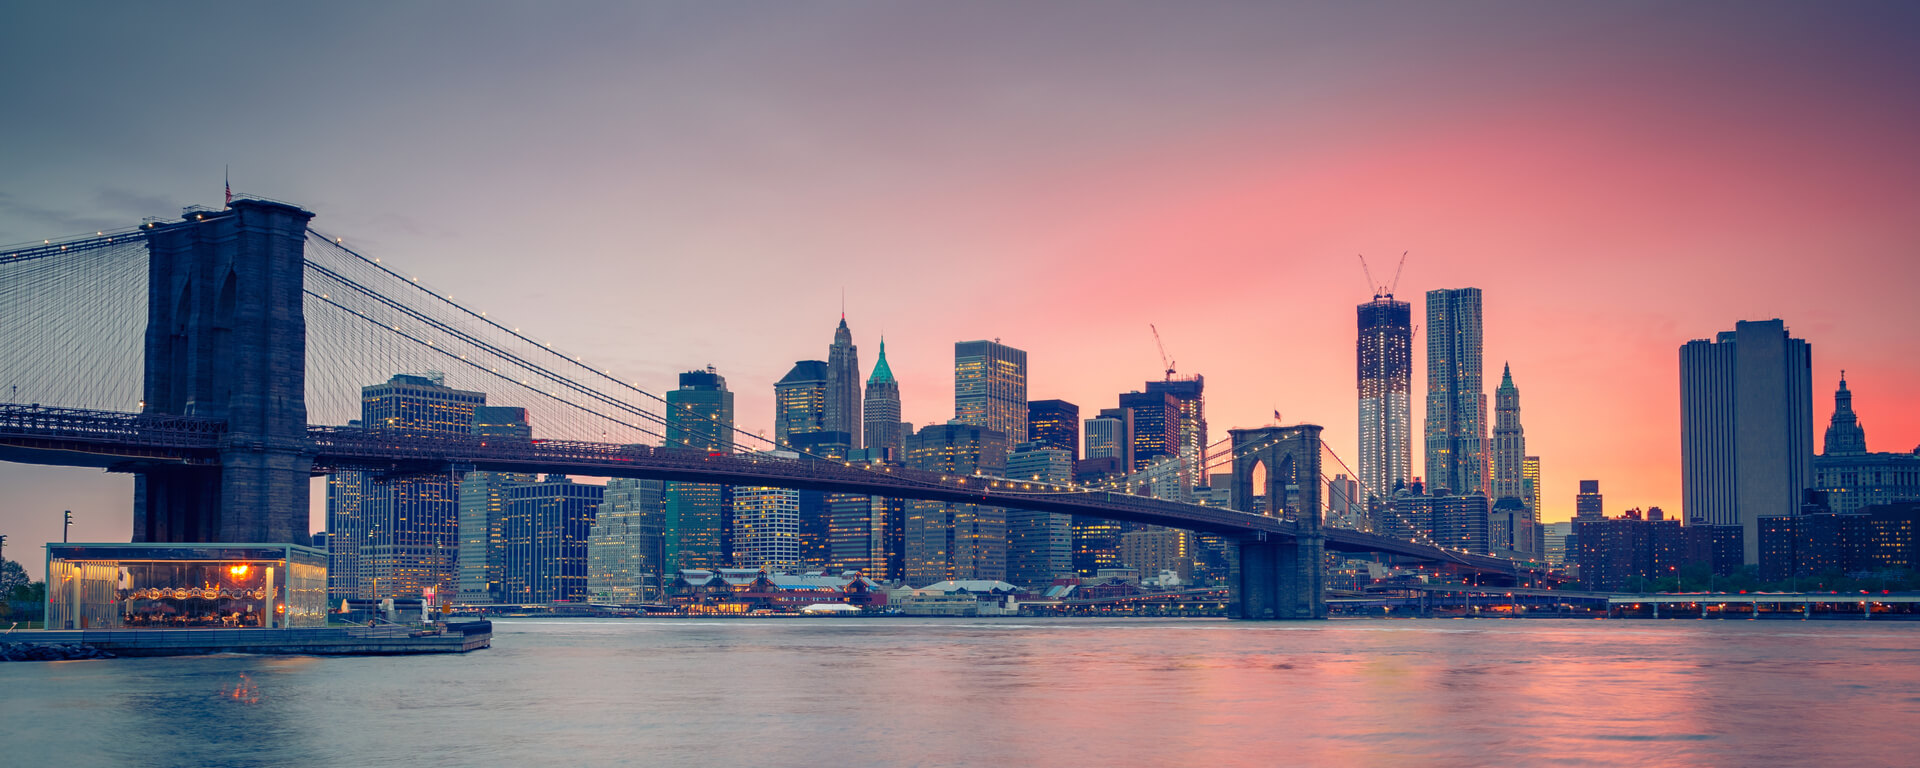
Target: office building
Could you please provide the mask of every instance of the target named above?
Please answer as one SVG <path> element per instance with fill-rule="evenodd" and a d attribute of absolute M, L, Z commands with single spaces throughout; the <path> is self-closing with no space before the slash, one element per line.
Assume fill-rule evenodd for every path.
<path fill-rule="evenodd" d="M 856 450 L 862 447 L 862 438 L 865 428 L 862 416 L 862 395 L 858 350 L 853 341 L 843 313 L 830 347 L 827 367 L 825 430 L 846 432 L 851 438 L 851 448 Z"/>
<path fill-rule="evenodd" d="M 1119 395 L 1119 408 L 1133 413 L 1133 469 L 1137 471 L 1164 458 L 1179 458 L 1180 411 L 1178 403 L 1172 395 L 1166 392 L 1131 392 Z"/>
<path fill-rule="evenodd" d="M 461 547 L 458 490 L 453 476 L 407 476 L 377 479 L 355 471 L 329 483 L 329 530 L 335 534 L 331 569 L 353 572 L 351 577 L 332 582 L 338 597 L 369 599 L 434 595 L 437 601 L 456 600 L 460 578 L 458 559 Z M 472 435 L 475 409 L 485 404 L 485 393 L 447 388 L 440 373 L 395 375 L 385 383 L 362 387 L 361 427 L 401 435 Z"/>
<path fill-rule="evenodd" d="M 501 602 L 523 604 L 586 600 L 588 593 L 588 542 L 604 492 L 603 486 L 575 483 L 565 476 L 549 475 L 539 482 L 507 486 L 503 527 L 504 551 L 501 572 Z"/>
<path fill-rule="evenodd" d="M 731 531 L 726 486 L 668 481 L 664 486 L 666 567 L 673 573 L 683 569 L 710 569 L 728 566 Z M 725 379 L 710 365 L 706 370 L 679 374 L 679 387 L 666 393 L 666 448 L 731 454 L 734 446 L 733 433 L 734 408 L 733 395 L 726 387 Z"/>
<path fill-rule="evenodd" d="M 908 502 L 904 524 L 904 575 L 909 584 L 922 585 L 952 579 L 1004 579 L 1006 562 L 1006 518 L 1004 509 L 970 504 L 917 500 Z M 1000 477 L 1004 472 L 1007 450 L 1005 434 L 985 427 L 958 423 L 923 427 L 906 442 L 906 462 L 909 467 L 953 477 Z"/>
<path fill-rule="evenodd" d="M 904 577 L 904 531 L 906 503 L 900 500 L 861 495 L 836 493 L 825 496 L 828 518 L 828 561 L 825 569 L 830 573 L 860 572 L 873 579 L 897 581 Z"/>
<path fill-rule="evenodd" d="M 867 381 L 863 414 L 863 441 L 869 455 L 879 460 L 898 462 L 908 430 L 907 425 L 901 421 L 902 407 L 899 387 L 888 363 L 884 338 L 881 339 L 876 363 Z"/>
<path fill-rule="evenodd" d="M 1089 460 L 1111 458 L 1119 460 L 1122 470 L 1129 472 L 1134 468 L 1133 439 L 1133 414 L 1129 409 L 1115 408 L 1100 410 L 1098 417 L 1085 421 L 1086 447 L 1085 458 Z"/>
<path fill-rule="evenodd" d="M 1581 480 L 1578 485 L 1579 489 L 1576 499 L 1576 518 L 1598 518 L 1604 516 L 1603 495 L 1599 491 L 1599 480 Z"/>
<path fill-rule="evenodd" d="M 1561 567 L 1569 564 L 1567 557 L 1567 542 L 1573 531 L 1573 521 L 1564 521 L 1544 524 L 1544 554 L 1546 562 L 1552 567 Z"/>
<path fill-rule="evenodd" d="M 1432 494 L 1489 494 L 1486 401 L 1483 387 L 1482 330 L 1482 295 L 1478 288 L 1438 289 L 1427 293 L 1427 396 L 1424 437 L 1425 441 L 1426 486 Z"/>
<path fill-rule="evenodd" d="M 765 487 L 734 486 L 732 490 L 733 514 L 733 560 L 737 568 L 778 570 L 799 568 L 802 560 L 800 533 L 800 492 L 792 489 Z"/>
<path fill-rule="evenodd" d="M 1080 459 L 1080 422 L 1078 405 L 1062 400 L 1052 399 L 1031 401 L 1028 408 L 1028 440 L 1042 443 L 1051 448 L 1067 451 L 1070 460 Z"/>
<path fill-rule="evenodd" d="M 1390 500 L 1395 489 L 1411 483 L 1412 475 L 1410 391 L 1412 329 L 1410 305 L 1383 294 L 1358 307 L 1357 380 L 1359 403 L 1359 481 L 1369 495 L 1384 503 Z"/>
<path fill-rule="evenodd" d="M 775 395 L 774 427 L 776 444 L 782 448 L 790 448 L 795 435 L 827 431 L 829 370 L 827 362 L 815 360 L 797 361 L 787 374 L 774 385 Z"/>
<path fill-rule="evenodd" d="M 1679 349 L 1681 381 L 1682 501 L 1687 520 L 1704 519 L 1708 524 L 1742 526 L 1745 562 L 1758 562 L 1758 518 L 1796 513 L 1804 491 L 1813 486 L 1810 347 L 1804 340 L 1791 338 L 1782 320 L 1738 322 L 1734 330 L 1719 333 L 1714 340 L 1692 340 Z"/>
<path fill-rule="evenodd" d="M 1492 499 L 1515 498 L 1525 508 L 1527 492 L 1525 470 L 1526 449 L 1519 399 L 1519 391 L 1513 382 L 1509 366 L 1504 366 L 1502 380 L 1495 392 L 1495 425 L 1493 431 L 1493 452 Z"/>
<path fill-rule="evenodd" d="M 1843 371 L 1835 397 L 1835 407 L 1825 434 L 1823 452 L 1813 459 L 1814 486 L 1824 493 L 1831 512 L 1848 513 L 1870 506 L 1920 500 L 1920 447 L 1911 453 L 1869 452 L 1863 428 L 1852 406 L 1852 393 L 1848 388 Z"/>
<path fill-rule="evenodd" d="M 1071 515 L 1010 509 L 1005 512 L 1008 540 L 1005 580 L 1028 588 L 1045 586 L 1055 577 L 1072 571 L 1072 540 Z M 1069 451 L 1034 439 L 1016 447 L 1007 457 L 1005 475 L 1008 479 L 1066 485 L 1072 481 L 1073 459 Z"/>
<path fill-rule="evenodd" d="M 589 594 L 595 602 L 628 605 L 661 600 L 665 551 L 665 518 L 663 484 L 657 480 L 615 478 L 608 480 L 588 543 L 589 561 Z"/>
<path fill-rule="evenodd" d="M 956 342 L 955 347 L 955 422 L 982 427 L 1001 433 L 1008 446 L 1028 442 L 1027 355 L 1025 351 L 1001 344 L 997 340 Z"/>
<path fill-rule="evenodd" d="M 1170 453 L 1179 457 L 1187 468 L 1186 478 L 1190 487 L 1204 484 L 1204 478 L 1200 477 L 1203 454 L 1207 446 L 1208 434 L 1205 412 L 1204 377 L 1198 374 L 1186 377 L 1172 377 L 1159 381 L 1146 382 L 1146 394 L 1165 394 L 1173 398 L 1175 407 L 1172 416 L 1177 419 L 1176 446 Z"/>
<path fill-rule="evenodd" d="M 1525 491 L 1524 500 L 1535 521 L 1541 520 L 1542 512 L 1542 495 L 1544 488 L 1542 481 L 1540 458 L 1536 456 L 1526 456 L 1523 461 L 1523 480 Z"/>
<path fill-rule="evenodd" d="M 499 602 L 504 546 L 505 488 L 513 484 L 535 481 L 532 474 L 475 471 L 464 474 L 458 482 L 459 569 L 458 602 L 476 604 Z M 481 437 L 531 440 L 531 429 L 524 407 L 478 406 L 474 410 L 473 434 Z"/>

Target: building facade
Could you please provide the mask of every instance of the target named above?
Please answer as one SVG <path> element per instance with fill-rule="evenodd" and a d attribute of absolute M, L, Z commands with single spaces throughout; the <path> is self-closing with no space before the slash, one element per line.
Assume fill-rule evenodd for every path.
<path fill-rule="evenodd" d="M 1204 377 L 1198 374 L 1185 377 L 1170 377 L 1161 381 L 1146 382 L 1146 394 L 1166 394 L 1174 399 L 1174 415 L 1177 421 L 1174 447 L 1170 453 L 1179 457 L 1186 469 L 1185 477 L 1189 487 L 1205 485 L 1202 469 L 1202 459 L 1207 446 L 1208 434 L 1205 412 Z"/>
<path fill-rule="evenodd" d="M 733 490 L 733 560 L 737 567 L 748 569 L 795 569 L 802 563 L 800 491 L 781 488 L 736 486 Z"/>
<path fill-rule="evenodd" d="M 424 597 L 430 589 L 438 601 L 455 599 L 459 588 L 460 510 L 457 480 L 452 476 L 375 478 L 355 471 L 329 483 L 329 513 L 343 518 L 328 521 L 335 542 L 330 569 L 353 572 L 350 579 L 334 582 L 342 598 Z M 361 427 L 401 435 L 465 435 L 473 433 L 475 409 L 485 405 L 485 393 L 448 388 L 439 374 L 397 374 L 384 383 L 362 388 Z M 344 519 L 357 512 L 358 519 Z"/>
<path fill-rule="evenodd" d="M 1814 487 L 1824 493 L 1830 510 L 1837 513 L 1851 512 L 1867 507 L 1920 499 L 1920 446 L 1912 453 L 1874 453 L 1868 451 L 1864 430 L 1852 406 L 1852 393 L 1848 388 L 1843 372 L 1835 397 L 1835 408 L 1825 435 L 1823 452 L 1813 460 Z"/>
<path fill-rule="evenodd" d="M 1427 396 L 1424 434 L 1426 474 L 1424 483 L 1431 493 L 1461 495 L 1490 492 L 1488 465 L 1486 399 L 1483 386 L 1483 351 L 1482 296 L 1478 288 L 1438 289 L 1427 293 Z"/>
<path fill-rule="evenodd" d="M 589 539 L 604 492 L 603 486 L 575 483 L 565 476 L 549 475 L 540 482 L 510 485 L 506 490 L 504 537 L 505 552 L 501 572 L 501 602 L 521 604 L 586 601 L 588 594 Z"/>
<path fill-rule="evenodd" d="M 727 486 L 668 481 L 664 486 L 666 567 L 673 571 L 684 569 L 708 569 L 726 566 L 729 555 L 730 525 Z M 731 453 L 733 449 L 734 402 L 723 377 L 712 368 L 679 374 L 679 387 L 666 393 L 666 447 L 670 449 Z"/>
<path fill-rule="evenodd" d="M 1004 579 L 1006 562 L 1006 513 L 1002 508 L 958 503 L 917 500 L 908 502 L 904 524 L 904 572 L 908 584 L 922 585 L 950 579 Z M 1004 472 L 1007 449 L 1006 436 L 995 430 L 966 423 L 925 426 L 906 442 L 907 465 L 914 468 L 958 477 L 1000 477 Z"/>
<path fill-rule="evenodd" d="M 862 416 L 862 390 L 857 346 L 853 344 L 852 337 L 843 313 L 830 346 L 827 364 L 827 395 L 825 430 L 844 432 L 850 435 L 852 449 L 861 449 L 865 425 Z"/>
<path fill-rule="evenodd" d="M 827 362 L 815 360 L 805 360 L 796 362 L 786 375 L 774 385 L 775 409 L 774 419 L 775 441 L 779 448 L 791 448 L 796 435 L 827 431 L 829 392 L 829 368 Z"/>
<path fill-rule="evenodd" d="M 1744 561 L 1758 562 L 1758 518 L 1796 513 L 1804 491 L 1812 486 L 1811 345 L 1790 336 L 1782 320 L 1739 321 L 1733 331 L 1720 332 L 1714 340 L 1692 340 L 1679 349 L 1681 381 L 1682 496 L 1684 517 L 1714 525 L 1740 525 L 1744 531 Z"/>
<path fill-rule="evenodd" d="M 595 602 L 629 605 L 661 599 L 665 550 L 665 518 L 663 484 L 657 480 L 614 478 L 608 480 L 589 540 L 589 594 Z"/>
<path fill-rule="evenodd" d="M 1078 405 L 1063 400 L 1054 399 L 1030 401 L 1028 411 L 1028 440 L 1042 443 L 1051 448 L 1068 451 L 1070 461 L 1080 458 L 1080 422 Z"/>
<path fill-rule="evenodd" d="M 902 406 L 899 387 L 887 361 L 884 337 L 880 343 L 877 359 L 866 386 L 863 414 L 863 441 L 871 456 L 877 459 L 898 462 L 907 433 L 906 426 L 901 420 Z"/>
<path fill-rule="evenodd" d="M 1025 587 L 1039 587 L 1050 583 L 1055 577 L 1072 571 L 1072 536 L 1071 515 L 1010 509 L 1006 511 L 1007 529 L 1007 562 L 1004 580 Z M 1073 457 L 1069 451 L 1036 439 L 1019 445 L 1007 455 L 1005 474 L 1006 478 L 1064 485 L 1073 481 Z"/>
<path fill-rule="evenodd" d="M 997 341 L 959 341 L 955 345 L 955 421 L 1000 432 L 1009 445 L 1028 442 L 1027 355 L 1026 351 L 1001 344 Z"/>
<path fill-rule="evenodd" d="M 1358 307 L 1357 384 L 1359 403 L 1359 481 L 1368 495 L 1384 503 L 1390 500 L 1395 490 L 1412 482 L 1410 391 L 1412 329 L 1410 304 L 1383 295 Z"/>

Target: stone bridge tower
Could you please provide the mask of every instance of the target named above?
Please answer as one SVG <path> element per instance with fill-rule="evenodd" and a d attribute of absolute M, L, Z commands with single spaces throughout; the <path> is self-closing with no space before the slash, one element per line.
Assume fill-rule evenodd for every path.
<path fill-rule="evenodd" d="M 1249 537 L 1238 542 L 1239 555 L 1229 576 L 1233 596 L 1228 608 L 1231 616 L 1244 619 L 1325 619 L 1324 568 L 1325 537 L 1321 530 L 1322 487 L 1320 426 L 1296 426 L 1230 430 L 1232 450 L 1233 504 L 1242 511 L 1252 511 L 1255 496 L 1265 495 L 1267 515 L 1294 519 L 1298 526 L 1298 535 L 1290 539 Z"/>
<path fill-rule="evenodd" d="M 144 467 L 136 477 L 133 542 L 243 542 L 308 544 L 309 484 L 313 460 L 306 443 L 304 277 L 306 226 L 313 214 L 288 204 L 240 199 L 223 211 L 189 212 L 181 222 L 158 225 L 149 231 L 148 327 L 146 333 L 143 413 L 223 419 L 228 427 L 217 467 Z"/>

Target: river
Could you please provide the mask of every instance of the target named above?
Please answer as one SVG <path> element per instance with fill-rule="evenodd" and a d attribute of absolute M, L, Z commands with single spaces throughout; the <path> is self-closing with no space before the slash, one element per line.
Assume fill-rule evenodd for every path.
<path fill-rule="evenodd" d="M 1360 620 L 1290 623 L 1128 619 L 791 619 L 783 620 L 496 620 L 492 649 L 457 656 L 324 658 L 238 656 L 0 664 L 0 763 L 26 766 L 213 765 L 474 766 L 508 765 L 819 766 L 1642 765 L 1912 765 L 1920 761 L 1920 623 L 1828 621 Z"/>

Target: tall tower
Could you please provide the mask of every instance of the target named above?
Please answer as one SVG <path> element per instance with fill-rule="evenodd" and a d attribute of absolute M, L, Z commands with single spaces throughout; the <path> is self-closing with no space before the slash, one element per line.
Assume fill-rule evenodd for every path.
<path fill-rule="evenodd" d="M 1867 453 L 1864 432 L 1852 407 L 1852 394 L 1847 386 L 1843 370 L 1835 396 L 1835 408 L 1824 436 L 1823 455 L 1829 455 Z"/>
<path fill-rule="evenodd" d="M 1410 305 L 1385 294 L 1358 306 L 1357 383 L 1359 402 L 1359 478 L 1364 493 L 1383 502 L 1390 500 L 1396 487 L 1411 484 L 1411 435 L 1410 398 L 1411 342 Z"/>
<path fill-rule="evenodd" d="M 1426 486 L 1430 493 L 1437 494 L 1443 489 L 1455 495 L 1489 492 L 1486 409 L 1483 379 L 1482 294 L 1478 288 L 1430 290 L 1427 295 L 1428 338 L 1427 407 L 1425 422 Z"/>
<path fill-rule="evenodd" d="M 901 453 L 905 435 L 900 420 L 902 407 L 898 385 L 887 361 L 885 343 L 882 337 L 877 361 L 867 382 L 863 415 L 864 445 L 882 455 L 885 449 L 890 449 L 896 461 Z"/>
<path fill-rule="evenodd" d="M 1812 480 L 1811 352 L 1807 341 L 1790 337 L 1781 319 L 1737 322 L 1734 330 L 1720 332 L 1714 341 L 1694 340 L 1680 347 L 1683 514 L 1689 521 L 1700 519 L 1711 525 L 1740 525 L 1743 529 L 1744 563 L 1759 562 L 1759 517 L 1795 514 Z"/>
<path fill-rule="evenodd" d="M 858 353 L 843 313 L 831 346 L 827 366 L 825 429 L 849 434 L 850 450 L 862 447 L 863 430 Z"/>
<path fill-rule="evenodd" d="M 829 364 L 818 360 L 805 360 L 796 362 L 787 374 L 775 384 L 775 443 L 782 448 L 792 447 L 797 435 L 827 431 L 831 408 L 832 394 Z"/>
<path fill-rule="evenodd" d="M 1598 518 L 1604 516 L 1603 497 L 1599 489 L 1599 480 L 1580 480 L 1579 485 L 1579 490 L 1576 500 L 1576 517 L 1583 518 Z"/>
<path fill-rule="evenodd" d="M 1518 390 L 1513 383 L 1509 366 L 1503 366 L 1503 378 L 1495 393 L 1496 417 L 1493 433 L 1493 458 L 1492 497 L 1495 501 L 1506 498 L 1514 498 L 1526 504 L 1526 455 L 1524 431 L 1522 425 Z"/>
<path fill-rule="evenodd" d="M 1002 433 L 1006 446 L 1028 442 L 1027 355 L 1026 351 L 1000 344 L 997 340 L 956 342 L 955 347 L 955 422 L 983 427 Z"/>
<path fill-rule="evenodd" d="M 1539 456 L 1526 456 L 1523 461 L 1523 475 L 1526 493 L 1524 500 L 1534 520 L 1538 522 L 1541 516 L 1541 505 L 1540 501 L 1544 488 L 1541 473 L 1540 460 Z"/>
<path fill-rule="evenodd" d="M 665 513 L 665 568 L 669 574 L 680 569 L 702 569 L 724 567 L 727 563 L 729 531 L 727 486 L 678 482 L 667 482 L 663 489 Z M 666 448 L 729 453 L 733 448 L 733 395 L 726 387 L 725 379 L 710 366 L 705 370 L 679 374 L 679 387 L 667 393 Z"/>
<path fill-rule="evenodd" d="M 1080 445 L 1079 432 L 1080 428 L 1079 409 L 1077 405 L 1063 400 L 1052 399 L 1029 402 L 1029 440 L 1045 443 L 1049 448 L 1067 451 L 1070 461 L 1079 459 Z"/>
<path fill-rule="evenodd" d="M 461 549 L 459 481 L 456 476 L 410 475 L 378 482 L 358 472 L 359 488 L 349 488 L 347 482 L 329 485 L 329 492 L 358 497 L 361 535 L 356 548 L 338 550 L 344 557 L 336 559 L 331 567 L 356 571 L 356 598 L 419 597 L 430 586 L 439 595 L 455 594 L 460 581 L 458 558 Z M 466 435 L 475 434 L 475 411 L 485 403 L 485 393 L 449 388 L 438 373 L 394 375 L 385 383 L 363 387 L 361 424 L 368 429 L 402 435 Z"/>

